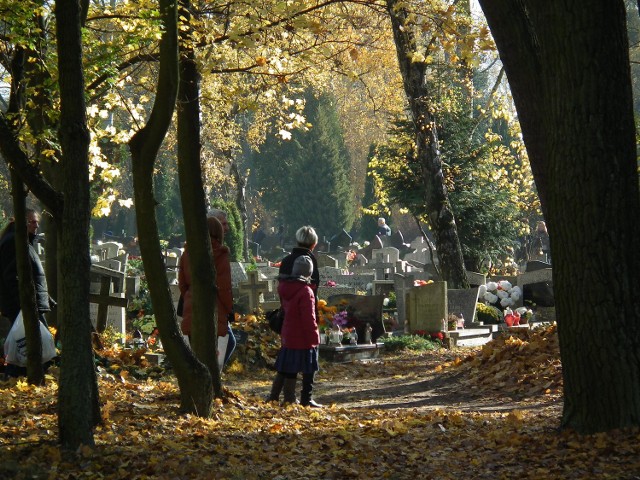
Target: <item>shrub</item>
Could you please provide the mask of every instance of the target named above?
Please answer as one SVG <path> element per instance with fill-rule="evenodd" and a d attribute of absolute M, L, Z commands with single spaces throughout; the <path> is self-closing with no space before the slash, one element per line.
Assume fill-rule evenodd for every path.
<path fill-rule="evenodd" d="M 483 303 L 477 303 L 476 313 L 476 317 L 477 321 L 482 322 L 486 325 L 493 324 L 497 324 L 501 323 L 503 317 L 502 313 L 498 308 L 491 306 L 486 305 Z"/>
<path fill-rule="evenodd" d="M 383 339 L 385 351 L 392 352 L 405 350 L 418 351 L 425 351 L 437 349 L 441 347 L 441 343 L 416 335 L 403 335 L 399 336 L 392 336 Z"/>

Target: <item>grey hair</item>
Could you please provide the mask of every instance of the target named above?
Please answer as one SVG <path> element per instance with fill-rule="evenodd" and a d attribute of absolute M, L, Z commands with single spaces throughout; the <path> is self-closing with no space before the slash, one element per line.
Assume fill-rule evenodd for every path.
<path fill-rule="evenodd" d="M 318 236 L 313 227 L 309 226 L 304 226 L 299 228 L 296 232 L 295 238 L 298 245 L 302 247 L 309 248 L 317 244 L 318 240 Z"/>
<path fill-rule="evenodd" d="M 207 216 L 208 217 L 214 217 L 218 218 L 222 217 L 226 219 L 227 219 L 227 213 L 224 211 L 220 209 L 216 208 L 213 208 L 208 211 Z"/>

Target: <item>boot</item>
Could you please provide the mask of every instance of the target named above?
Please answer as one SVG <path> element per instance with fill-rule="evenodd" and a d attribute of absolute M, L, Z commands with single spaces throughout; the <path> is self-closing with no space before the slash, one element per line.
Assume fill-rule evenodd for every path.
<path fill-rule="evenodd" d="M 315 402 L 312 398 L 312 394 L 314 378 L 314 374 L 303 374 L 303 381 L 301 393 L 301 397 L 300 404 L 303 406 L 307 406 L 313 408 L 323 408 L 324 406 Z"/>
<path fill-rule="evenodd" d="M 293 404 L 297 403 L 296 395 L 295 390 L 296 388 L 297 378 L 285 378 L 284 381 L 283 391 L 284 397 L 284 404 Z"/>
<path fill-rule="evenodd" d="M 273 381 L 270 393 L 266 400 L 268 402 L 275 401 L 279 401 L 280 394 L 283 388 L 284 383 L 285 379 L 284 375 L 280 373 L 277 373 Z"/>

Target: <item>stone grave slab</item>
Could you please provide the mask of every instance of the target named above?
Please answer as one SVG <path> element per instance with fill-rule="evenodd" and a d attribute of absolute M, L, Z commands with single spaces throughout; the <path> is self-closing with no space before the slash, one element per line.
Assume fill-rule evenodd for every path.
<path fill-rule="evenodd" d="M 413 277 L 397 273 L 395 273 L 393 277 L 394 281 L 394 290 L 396 294 L 396 306 L 398 325 L 398 329 L 405 332 L 406 324 L 406 315 L 407 295 L 409 291 L 414 285 L 414 281 Z"/>
<path fill-rule="evenodd" d="M 478 287 L 486 284 L 486 275 L 481 273 L 470 271 L 466 271 L 468 281 L 471 287 Z"/>
<path fill-rule="evenodd" d="M 550 264 L 546 262 L 534 260 L 530 260 L 532 261 L 528 261 L 525 268 L 525 272 L 533 272 L 539 270 L 552 268 L 551 264 Z"/>
<path fill-rule="evenodd" d="M 251 311 L 255 311 L 259 307 L 263 293 L 269 291 L 269 283 L 265 280 L 260 279 L 259 272 L 254 270 L 247 273 L 248 277 L 247 282 L 240 283 L 238 287 L 241 294 L 248 296 L 248 306 Z"/>
<path fill-rule="evenodd" d="M 330 362 L 341 363 L 346 363 L 358 360 L 365 360 L 378 358 L 381 351 L 384 347 L 384 343 L 378 342 L 374 344 L 346 345 L 339 346 L 329 345 L 319 345 L 319 357 Z"/>
<path fill-rule="evenodd" d="M 342 275 L 343 270 L 339 268 L 331 266 L 319 266 L 318 269 L 320 284 L 324 284 L 328 281 L 336 281 L 335 277 Z"/>
<path fill-rule="evenodd" d="M 336 258 L 326 254 L 322 253 L 315 254 L 318 267 L 318 269 L 325 267 L 335 268 L 339 268 L 339 262 Z"/>
<path fill-rule="evenodd" d="M 372 251 L 378 249 L 382 249 L 384 246 L 379 236 L 375 236 L 373 240 L 366 246 L 358 251 L 358 253 L 363 255 L 367 260 L 372 260 Z"/>
<path fill-rule="evenodd" d="M 231 273 L 232 287 L 237 287 L 238 285 L 247 281 L 248 277 L 243 264 L 239 262 L 230 262 L 231 266 Z"/>
<path fill-rule="evenodd" d="M 555 307 L 553 288 L 553 277 L 551 268 L 544 268 L 538 270 L 530 271 L 520 274 L 517 278 L 517 284 L 521 289 L 523 294 L 522 299 L 525 304 L 534 304 L 538 307 Z"/>
<path fill-rule="evenodd" d="M 338 287 L 340 286 L 330 287 L 321 285 L 318 287 L 317 298 L 322 299 L 328 300 L 331 296 L 338 295 L 348 294 L 349 295 L 356 295 L 357 291 L 354 287 Z"/>
<path fill-rule="evenodd" d="M 457 314 L 462 312 L 465 322 L 465 328 L 471 327 L 474 322 L 479 288 L 475 287 L 476 288 L 464 289 L 448 289 L 447 294 L 447 302 L 448 312 Z"/>
<path fill-rule="evenodd" d="M 348 250 L 352 242 L 352 238 L 344 228 L 342 231 L 332 237 L 331 237 L 330 241 L 331 251 L 334 252 L 344 251 Z"/>
<path fill-rule="evenodd" d="M 410 332 L 421 331 L 432 332 L 447 331 L 446 323 L 448 316 L 448 309 L 447 286 L 446 282 L 434 282 L 434 283 L 417 287 L 410 289 L 408 293 L 407 314 Z"/>
<path fill-rule="evenodd" d="M 330 296 L 327 300 L 328 306 L 337 306 L 341 309 L 346 309 L 349 313 L 347 327 L 355 327 L 358 337 L 358 342 L 363 342 L 365 337 L 365 332 L 368 322 L 371 326 L 372 330 L 371 334 L 372 342 L 376 343 L 377 339 L 385 335 L 386 332 L 383 321 L 383 305 L 384 297 L 379 295 L 377 296 L 366 296 L 351 294 L 338 294 Z"/>

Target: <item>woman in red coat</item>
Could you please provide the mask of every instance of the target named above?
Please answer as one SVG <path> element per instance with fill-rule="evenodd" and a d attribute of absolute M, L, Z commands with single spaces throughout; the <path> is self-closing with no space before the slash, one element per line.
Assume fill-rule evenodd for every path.
<path fill-rule="evenodd" d="M 318 346 L 320 342 L 316 313 L 314 291 L 310 284 L 310 278 L 313 272 L 313 263 L 310 257 L 303 255 L 295 259 L 291 275 L 279 277 L 278 291 L 281 302 L 281 307 L 284 311 L 284 320 L 281 335 L 281 347 L 276 360 L 275 366 L 278 373 L 274 379 L 272 390 L 277 390 L 278 386 L 283 384 L 284 403 L 296 403 L 296 398 L 295 392 L 298 373 L 302 373 L 302 386 L 300 402 L 303 406 L 323 407 L 311 399 L 315 373 L 319 370 L 318 359 Z"/>
<path fill-rule="evenodd" d="M 218 350 L 222 350 L 223 356 L 226 349 L 226 339 L 228 339 L 228 317 L 233 309 L 233 304 L 231 280 L 230 253 L 229 249 L 222 244 L 224 235 L 222 225 L 216 217 L 207 217 L 207 223 L 212 247 L 214 263 L 216 271 L 216 284 L 218 289 L 217 302 L 217 318 Z M 191 333 L 192 308 L 191 275 L 188 250 L 185 245 L 185 250 L 181 258 L 178 278 L 180 291 L 184 299 L 182 329 L 183 333 L 190 337 Z M 220 368 L 223 362 L 218 355 Z"/>

